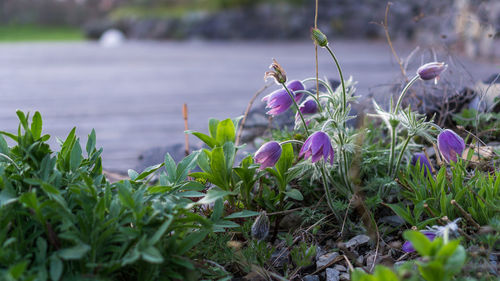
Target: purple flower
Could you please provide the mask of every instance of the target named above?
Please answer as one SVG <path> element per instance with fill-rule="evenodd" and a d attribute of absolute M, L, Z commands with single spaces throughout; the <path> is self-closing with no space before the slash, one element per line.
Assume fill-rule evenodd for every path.
<path fill-rule="evenodd" d="M 331 144 L 329 136 L 325 133 L 321 131 L 318 131 L 309 136 L 309 137 L 305 142 L 300 151 L 299 156 L 300 157 L 304 156 L 304 160 L 312 156 L 312 163 L 319 161 L 323 157 L 326 162 L 330 156 L 330 163 L 333 164 L 334 154 L 334 150 Z"/>
<path fill-rule="evenodd" d="M 275 91 L 268 95 L 262 98 L 262 101 L 267 102 L 266 108 L 270 108 L 267 114 L 275 116 L 280 114 L 288 110 L 293 103 L 293 101 L 290 96 L 285 89 L 281 89 Z M 294 91 L 300 90 L 304 90 L 304 86 L 301 82 L 297 80 L 293 80 L 287 84 L 287 87 L 291 92 L 296 102 L 300 100 L 303 95 L 304 94 L 300 93 L 295 95 Z"/>
<path fill-rule="evenodd" d="M 402 249 L 403 251 L 407 253 L 415 252 L 415 250 L 411 242 L 409 241 L 407 241 L 403 244 Z M 422 231 L 422 235 L 423 234 L 431 241 L 433 241 L 435 239 L 436 235 L 433 231 Z"/>
<path fill-rule="evenodd" d="M 422 80 L 428 80 L 437 79 L 442 72 L 447 68 L 447 64 L 440 62 L 433 62 L 422 65 L 418 68 L 417 73 Z"/>
<path fill-rule="evenodd" d="M 424 166 L 425 167 L 424 171 L 424 175 L 427 175 L 427 173 L 432 171 L 431 165 L 428 160 L 425 154 L 423 153 L 415 153 L 412 158 L 411 163 L 411 165 L 416 166 L 418 162 L 419 164 L 419 166 L 421 170 Z"/>
<path fill-rule="evenodd" d="M 305 88 L 303 84 L 298 80 L 292 80 L 286 85 L 289 90 L 294 94 L 294 98 L 296 102 L 300 101 L 303 95 L 303 93 L 299 93 L 295 94 L 294 92 L 300 90 L 304 90 Z"/>
<path fill-rule="evenodd" d="M 275 165 L 279 159 L 281 155 L 282 149 L 279 143 L 274 141 L 271 141 L 266 143 L 260 147 L 257 151 L 254 156 L 254 161 L 261 164 L 260 167 L 261 171 L 267 167 L 271 167 Z"/>
<path fill-rule="evenodd" d="M 267 114 L 275 116 L 280 114 L 288 110 L 293 103 L 293 101 L 290 97 L 286 90 L 282 89 L 281 90 L 277 90 L 266 96 L 262 98 L 262 101 L 267 102 L 266 108 L 270 108 L 270 110 L 266 112 L 268 113 Z"/>
<path fill-rule="evenodd" d="M 463 151 L 465 148 L 465 143 L 463 139 L 458 135 L 454 132 L 452 130 L 446 129 L 439 134 L 437 139 L 438 143 L 438 147 L 444 159 L 448 162 L 452 161 L 455 162 L 457 161 L 457 154 L 461 156 Z"/>
<path fill-rule="evenodd" d="M 308 99 L 302 103 L 299 107 L 300 112 L 303 114 L 313 114 L 317 112 L 318 111 L 318 107 L 316 102 L 312 99 Z"/>

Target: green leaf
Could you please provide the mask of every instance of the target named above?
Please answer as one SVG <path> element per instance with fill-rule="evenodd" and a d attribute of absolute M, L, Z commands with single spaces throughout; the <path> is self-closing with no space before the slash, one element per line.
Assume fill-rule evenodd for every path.
<path fill-rule="evenodd" d="M 139 175 L 136 171 L 132 169 L 128 169 L 127 173 L 131 180 L 135 180 Z"/>
<path fill-rule="evenodd" d="M 7 143 L 2 135 L 0 133 L 0 153 L 2 153 L 8 155 L 10 151 L 10 150 Z"/>
<path fill-rule="evenodd" d="M 187 156 L 177 165 L 175 182 L 177 184 L 185 180 L 190 170 L 194 169 L 196 166 L 197 160 L 200 153 L 199 151 L 196 151 Z"/>
<path fill-rule="evenodd" d="M 217 127 L 216 138 L 216 143 L 221 146 L 225 144 L 227 142 L 234 142 L 235 140 L 235 129 L 234 124 L 231 119 L 226 119 L 218 123 Z"/>
<path fill-rule="evenodd" d="M 233 213 L 225 217 L 225 219 L 230 219 L 239 218 L 250 217 L 257 216 L 260 214 L 257 212 L 248 210 L 244 210 L 240 212 Z"/>
<path fill-rule="evenodd" d="M 63 272 L 64 266 L 62 262 L 56 255 L 52 255 L 50 258 L 50 278 L 54 281 L 58 281 L 61 277 Z"/>
<path fill-rule="evenodd" d="M 42 119 L 41 114 L 37 111 L 36 111 L 32 119 L 31 130 L 34 140 L 38 140 L 41 136 L 42 130 Z"/>
<path fill-rule="evenodd" d="M 155 172 L 165 164 L 161 163 L 156 165 L 148 167 L 140 174 L 136 177 L 135 178 L 134 180 L 137 181 L 141 180 L 145 178 L 151 174 Z"/>
<path fill-rule="evenodd" d="M 209 190 L 208 191 L 205 196 L 196 203 L 199 204 L 208 204 L 216 201 L 217 199 L 222 198 L 223 198 L 228 195 L 236 195 L 236 192 L 225 191 L 217 188 L 213 188 Z"/>
<path fill-rule="evenodd" d="M 25 271 L 27 267 L 28 263 L 27 261 L 22 261 L 10 267 L 8 271 L 9 273 L 14 279 L 15 280 L 19 279 Z"/>
<path fill-rule="evenodd" d="M 224 208 L 224 206 L 222 198 L 220 198 L 216 200 L 214 205 L 213 210 L 211 217 L 212 222 L 213 221 L 216 221 L 220 219 L 222 216 Z"/>
<path fill-rule="evenodd" d="M 7 189 L 2 189 L 2 190 L 0 193 L 0 209 L 4 206 L 15 202 L 19 199 L 18 198 L 14 196 L 16 195 L 14 192 Z"/>
<path fill-rule="evenodd" d="M 145 249 L 141 251 L 141 255 L 144 260 L 148 262 L 158 264 L 163 262 L 164 260 L 161 254 L 158 249 L 153 246 L 150 246 Z"/>
<path fill-rule="evenodd" d="M 74 260 L 81 259 L 91 248 L 87 245 L 83 243 L 73 247 L 60 250 L 57 252 L 59 257 L 65 260 Z"/>
<path fill-rule="evenodd" d="M 293 147 L 291 143 L 287 143 L 282 145 L 282 153 L 280 158 L 276 164 L 276 168 L 279 173 L 284 180 L 288 181 L 290 181 L 285 179 L 285 176 L 288 170 L 292 166 L 294 157 Z"/>
<path fill-rule="evenodd" d="M 149 243 L 153 245 L 157 243 L 165 233 L 172 222 L 173 220 L 173 216 L 171 215 L 167 215 L 167 219 L 165 221 L 155 233 L 149 241 Z"/>
<path fill-rule="evenodd" d="M 178 249 L 175 253 L 178 255 L 182 255 L 184 254 L 199 243 L 204 240 L 204 238 L 208 235 L 209 231 L 203 230 L 199 230 L 187 235 L 182 241 L 179 245 Z"/>
<path fill-rule="evenodd" d="M 399 279 L 395 273 L 390 269 L 384 266 L 378 265 L 377 265 L 375 269 L 374 276 L 377 280 L 390 281 L 398 281 Z"/>
<path fill-rule="evenodd" d="M 299 190 L 297 189 L 291 189 L 287 191 L 286 190 L 285 195 L 286 195 L 291 198 L 295 200 L 299 200 L 299 201 L 303 200 L 303 196 Z"/>
<path fill-rule="evenodd" d="M 211 148 L 213 148 L 216 144 L 216 140 L 213 138 L 209 136 L 202 133 L 189 130 L 184 133 L 186 133 L 195 135 L 197 137 Z"/>
<path fill-rule="evenodd" d="M 177 171 L 177 166 L 174 160 L 168 152 L 165 156 L 165 162 L 164 160 L 165 165 L 165 169 L 167 174 L 167 178 L 170 184 L 174 184 L 176 179 L 176 173 L 177 175 L 176 169 Z"/>
<path fill-rule="evenodd" d="M 21 110 L 17 110 L 16 113 L 19 119 L 21 124 L 26 132 L 30 131 L 29 130 L 29 128 L 26 116 L 25 115 Z"/>
<path fill-rule="evenodd" d="M 212 150 L 210 162 L 211 171 L 212 171 L 211 175 L 213 179 L 212 183 L 225 190 L 229 189 L 228 181 L 229 181 L 226 164 L 224 152 L 222 147 L 217 147 Z"/>
<path fill-rule="evenodd" d="M 132 196 L 132 194 L 128 187 L 124 185 L 119 185 L 118 188 L 118 195 L 123 205 L 131 209 L 133 209 L 135 206 L 135 202 Z"/>
<path fill-rule="evenodd" d="M 209 130 L 210 136 L 214 139 L 216 138 L 217 134 L 217 127 L 220 121 L 214 118 L 210 118 L 209 121 Z"/>
<path fill-rule="evenodd" d="M 408 223 L 412 225 L 414 224 L 414 220 L 412 215 L 411 214 L 410 210 L 404 208 L 398 204 L 387 204 L 387 206 L 389 206 L 396 215 L 402 218 Z"/>
<path fill-rule="evenodd" d="M 417 252 L 422 256 L 428 256 L 431 254 L 432 244 L 430 240 L 422 233 L 418 231 L 406 231 L 402 234 L 405 239 L 410 241 Z"/>
<path fill-rule="evenodd" d="M 96 140 L 96 133 L 94 129 L 93 128 L 91 132 L 88 136 L 86 147 L 87 156 L 88 155 L 89 155 L 95 150 Z"/>
<path fill-rule="evenodd" d="M 466 256 L 466 252 L 463 246 L 459 245 L 455 250 L 451 256 L 447 261 L 445 266 L 445 270 L 449 272 L 457 273 L 461 270 L 463 265 L 465 264 Z"/>

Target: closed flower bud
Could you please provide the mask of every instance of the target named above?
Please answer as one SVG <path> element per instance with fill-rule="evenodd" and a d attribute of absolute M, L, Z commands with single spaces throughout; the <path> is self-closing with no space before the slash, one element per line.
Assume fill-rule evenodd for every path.
<path fill-rule="evenodd" d="M 447 64 L 440 62 L 433 62 L 425 64 L 418 68 L 417 73 L 422 80 L 427 80 L 438 79 L 440 74 L 447 68 Z"/>
<path fill-rule="evenodd" d="M 294 94 L 294 98 L 296 102 L 299 102 L 303 95 L 303 93 L 294 93 L 295 91 L 304 90 L 305 88 L 303 83 L 298 80 L 293 80 L 286 84 L 286 85 L 289 90 Z"/>
<path fill-rule="evenodd" d="M 279 63 L 274 59 L 273 58 L 273 62 L 270 66 L 271 71 L 267 71 L 265 74 L 264 79 L 266 80 L 269 78 L 273 78 L 277 84 L 281 84 L 285 83 L 287 79 L 286 74 L 286 73 Z"/>
<path fill-rule="evenodd" d="M 300 151 L 299 156 L 300 157 L 304 156 L 304 160 L 312 156 L 312 163 L 319 161 L 322 157 L 326 162 L 330 157 L 330 163 L 333 164 L 334 156 L 334 150 L 331 144 L 329 136 L 325 133 L 321 131 L 317 131 L 311 135 L 307 139 L 302 147 Z"/>
<path fill-rule="evenodd" d="M 254 159 L 255 162 L 261 164 L 260 167 L 261 170 L 266 168 L 267 167 L 271 167 L 275 165 L 279 159 L 281 155 L 282 150 L 281 146 L 278 142 L 272 141 L 266 143 L 259 148 L 255 154 Z"/>
<path fill-rule="evenodd" d="M 299 107 L 300 112 L 303 114 L 313 114 L 317 112 L 318 110 L 317 102 L 312 99 L 308 99 L 302 103 Z"/>
<path fill-rule="evenodd" d="M 412 156 L 411 165 L 415 166 L 418 164 L 420 168 L 420 169 L 424 168 L 424 175 L 427 175 L 427 173 L 432 171 L 431 165 L 426 156 L 424 153 L 416 153 Z"/>
<path fill-rule="evenodd" d="M 264 240 L 267 236 L 269 232 L 270 226 L 270 222 L 265 211 L 262 211 L 256 219 L 253 224 L 251 228 L 251 234 L 254 239 L 259 240 Z"/>
<path fill-rule="evenodd" d="M 443 157 L 447 162 L 452 162 L 450 161 L 457 162 L 457 154 L 461 156 L 465 148 L 465 143 L 463 139 L 458 135 L 454 132 L 452 130 L 446 129 L 439 134 L 437 139 L 438 143 L 438 147 L 440 152 Z"/>
<path fill-rule="evenodd" d="M 311 35 L 313 40 L 318 46 L 322 47 L 326 47 L 328 44 L 328 40 L 325 34 L 324 34 L 317 28 L 312 28 L 311 31 Z"/>

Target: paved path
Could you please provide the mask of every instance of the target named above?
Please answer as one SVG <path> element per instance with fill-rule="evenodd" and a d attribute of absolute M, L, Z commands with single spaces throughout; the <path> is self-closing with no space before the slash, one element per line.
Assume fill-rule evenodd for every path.
<path fill-rule="evenodd" d="M 75 43 L 0 44 L 0 122 L 2 130 L 15 131 L 17 127 L 16 109 L 27 111 L 40 110 L 44 119 L 45 132 L 63 139 L 73 126 L 77 126 L 77 132 L 83 143 L 93 127 L 97 132 L 98 144 L 104 148 L 104 167 L 111 170 L 124 171 L 136 165 L 138 156 L 143 150 L 153 147 L 183 142 L 182 103 L 188 103 L 191 129 L 206 131 L 208 117 L 225 118 L 240 115 L 254 92 L 264 85 L 263 76 L 273 56 L 283 65 L 291 79 L 300 79 L 314 75 L 314 49 L 310 42 L 280 43 L 252 42 L 213 43 L 199 42 L 131 42 L 117 48 L 107 49 L 91 42 Z M 359 81 L 357 93 L 366 94 L 370 87 L 396 81 L 399 70 L 384 42 L 342 41 L 333 45 L 347 75 L 352 75 Z M 332 62 L 325 52 L 320 52 L 320 72 L 322 76 L 336 77 L 336 71 Z M 494 64 L 465 62 L 474 69 L 473 76 L 484 77 L 499 69 Z M 401 54 L 408 55 L 410 47 L 400 46 Z M 56 150 L 54 137 L 52 143 Z"/>

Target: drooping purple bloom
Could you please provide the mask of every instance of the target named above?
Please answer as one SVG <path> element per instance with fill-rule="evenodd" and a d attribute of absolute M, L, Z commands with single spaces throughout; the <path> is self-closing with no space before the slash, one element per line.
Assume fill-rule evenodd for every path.
<path fill-rule="evenodd" d="M 302 103 L 299 107 L 300 112 L 303 114 L 313 114 L 317 112 L 318 111 L 318 107 L 316 102 L 312 99 L 308 99 Z"/>
<path fill-rule="evenodd" d="M 454 132 L 452 130 L 446 129 L 439 134 L 437 139 L 438 143 L 438 147 L 444 159 L 448 162 L 452 161 L 455 162 L 457 161 L 457 154 L 461 156 L 465 148 L 465 143 L 463 139 L 458 135 Z"/>
<path fill-rule="evenodd" d="M 426 156 L 424 153 L 416 153 L 412 156 L 411 165 L 416 166 L 418 162 L 419 164 L 420 169 L 424 168 L 424 175 L 427 175 L 427 173 L 432 171 L 431 165 Z"/>
<path fill-rule="evenodd" d="M 432 63 L 428 63 L 421 66 L 417 69 L 417 73 L 422 80 L 428 80 L 437 79 L 442 72 L 447 68 L 447 64 L 440 62 L 430 62 Z"/>
<path fill-rule="evenodd" d="M 275 116 L 280 114 L 288 110 L 293 103 L 293 101 L 285 89 L 281 89 L 275 91 L 268 95 L 262 98 L 262 101 L 267 102 L 266 108 L 267 108 L 271 109 L 267 111 L 267 114 Z"/>
<path fill-rule="evenodd" d="M 312 163 L 319 161 L 323 156 L 323 160 L 328 161 L 328 157 L 330 157 L 330 163 L 333 164 L 334 156 L 334 150 L 331 144 L 329 136 L 325 133 L 321 131 L 318 131 L 309 136 L 309 137 L 305 142 L 300 151 L 299 156 L 300 157 L 304 156 L 304 160 L 312 156 Z"/>
<path fill-rule="evenodd" d="M 294 98 L 296 102 L 299 102 L 302 97 L 305 94 L 301 93 L 293 93 L 296 91 L 300 90 L 304 90 L 305 88 L 303 84 L 303 83 L 298 80 L 292 80 L 286 85 L 289 90 L 294 94 Z"/>
<path fill-rule="evenodd" d="M 260 147 L 257 151 L 254 156 L 254 161 L 261 164 L 260 167 L 261 171 L 267 167 L 271 167 L 275 165 L 279 159 L 281 155 L 282 150 L 281 146 L 278 142 L 272 141 L 266 143 Z"/>
<path fill-rule="evenodd" d="M 274 116 L 280 114 L 288 110 L 293 103 L 293 101 L 288 93 L 285 89 L 279 89 L 266 96 L 262 98 L 262 102 L 263 101 L 267 103 L 266 107 L 271 109 L 266 113 Z M 297 80 L 293 80 L 287 84 L 287 87 L 291 92 L 296 102 L 300 100 L 303 95 L 302 93 L 295 94 L 294 91 L 300 90 L 304 90 L 304 86 L 301 82 Z"/>
<path fill-rule="evenodd" d="M 403 251 L 407 253 L 415 252 L 415 249 L 410 241 L 407 241 L 403 244 L 402 249 Z M 436 237 L 437 235 L 432 231 L 422 231 L 422 235 L 423 234 L 431 241 L 433 241 Z"/>

